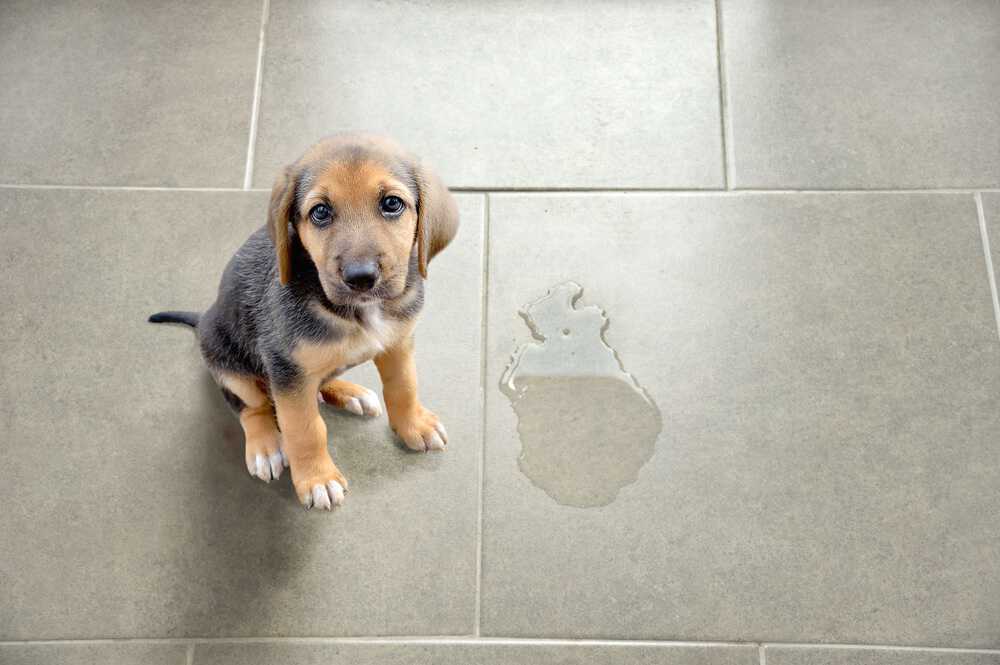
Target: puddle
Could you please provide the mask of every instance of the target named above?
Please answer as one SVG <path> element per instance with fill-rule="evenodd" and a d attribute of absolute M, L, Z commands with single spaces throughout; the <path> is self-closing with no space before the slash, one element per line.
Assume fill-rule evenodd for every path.
<path fill-rule="evenodd" d="M 604 333 L 611 324 L 605 312 L 596 305 L 579 306 L 583 288 L 572 281 L 557 285 L 519 312 L 535 340 L 517 348 L 501 379 L 500 388 L 510 400 L 518 420 L 518 432 L 522 445 L 518 468 L 535 484 L 560 504 L 578 507 L 596 507 L 612 503 L 620 489 L 636 481 L 640 469 L 651 457 L 662 426 L 660 411 L 632 375 L 625 370 L 614 350 L 605 342 Z"/>

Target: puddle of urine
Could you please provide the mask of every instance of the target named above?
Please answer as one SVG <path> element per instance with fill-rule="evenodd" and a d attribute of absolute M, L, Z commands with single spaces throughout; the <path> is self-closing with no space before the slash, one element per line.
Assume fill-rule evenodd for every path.
<path fill-rule="evenodd" d="M 518 467 L 530 480 L 560 504 L 578 507 L 596 507 L 610 504 L 622 488 L 636 481 L 640 469 L 652 456 L 662 425 L 660 412 L 647 393 L 625 369 L 615 351 L 607 344 L 604 334 L 611 322 L 604 311 L 596 305 L 579 306 L 584 289 L 573 281 L 557 285 L 519 312 L 535 340 L 517 348 L 501 378 L 500 389 L 510 400 L 518 420 L 518 432 L 522 446 Z"/>

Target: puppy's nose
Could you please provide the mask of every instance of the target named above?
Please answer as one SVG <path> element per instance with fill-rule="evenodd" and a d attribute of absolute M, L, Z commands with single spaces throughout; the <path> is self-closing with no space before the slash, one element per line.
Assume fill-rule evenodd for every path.
<path fill-rule="evenodd" d="M 377 264 L 373 261 L 359 261 L 345 264 L 342 269 L 342 276 L 343 280 L 349 287 L 352 290 L 360 292 L 368 291 L 372 289 L 379 277 L 379 272 Z"/>

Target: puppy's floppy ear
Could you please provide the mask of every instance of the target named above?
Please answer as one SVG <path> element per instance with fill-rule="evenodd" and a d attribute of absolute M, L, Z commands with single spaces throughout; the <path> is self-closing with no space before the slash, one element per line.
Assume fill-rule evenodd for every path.
<path fill-rule="evenodd" d="M 427 265 L 434 256 L 448 245 L 456 234 L 459 220 L 457 206 L 450 192 L 440 179 L 424 165 L 418 163 L 413 171 L 419 191 L 418 214 L 416 233 L 416 240 L 418 247 L 418 263 L 421 276 L 427 278 Z"/>
<path fill-rule="evenodd" d="M 288 284 L 291 274 L 291 249 L 289 239 L 289 224 L 293 221 L 291 217 L 293 211 L 295 191 L 295 185 L 291 167 L 286 167 L 276 179 L 272 189 L 270 200 L 268 218 L 268 231 L 275 247 L 280 283 L 284 285 Z"/>

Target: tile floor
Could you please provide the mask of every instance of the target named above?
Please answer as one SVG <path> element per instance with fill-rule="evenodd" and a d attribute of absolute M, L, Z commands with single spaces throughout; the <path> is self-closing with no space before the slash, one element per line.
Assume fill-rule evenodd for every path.
<path fill-rule="evenodd" d="M 994 273 L 1000 270 L 1000 6 L 995 0 L 927 1 L 689 0 L 591 3 L 214 0 L 179 7 L 153 1 L 82 3 L 12 0 L 0 4 L 0 349 L 0 432 L 5 448 L 0 523 L 0 664 L 667 663 L 678 665 L 1000 664 L 1000 320 Z M 241 430 L 206 374 L 191 333 L 144 323 L 156 308 L 208 306 L 224 262 L 262 219 L 275 171 L 319 136 L 346 128 L 389 132 L 434 163 L 458 193 L 463 229 L 434 267 L 417 339 L 422 392 L 447 424 L 453 441 L 445 455 L 410 455 L 395 444 L 386 424 L 327 411 L 331 449 L 353 484 L 348 503 L 332 515 L 301 510 L 285 478 L 266 487 L 242 469 Z M 662 429 L 648 455 L 631 439 L 564 445 L 560 431 L 603 431 L 628 411 L 582 390 L 575 405 L 562 399 L 542 433 L 555 449 L 587 452 L 537 463 L 502 377 L 519 348 L 536 342 L 519 311 L 569 280 L 583 287 L 577 310 L 598 305 L 608 318 L 605 338 L 656 409 Z M 601 506 L 566 505 L 597 485 Z M 367 366 L 354 372 L 361 382 L 378 386 Z"/>

